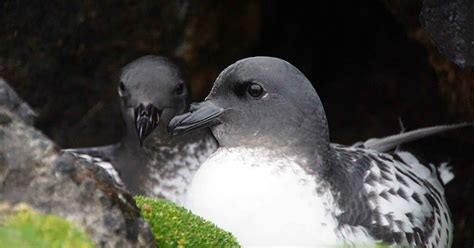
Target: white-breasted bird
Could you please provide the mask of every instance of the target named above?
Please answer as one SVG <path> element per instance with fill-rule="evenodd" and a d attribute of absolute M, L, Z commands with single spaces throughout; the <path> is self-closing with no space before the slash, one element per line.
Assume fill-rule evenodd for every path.
<path fill-rule="evenodd" d="M 294 66 L 283 60 L 270 57 L 253 57 L 238 61 L 221 72 L 205 101 L 191 106 L 190 112 L 174 117 L 170 122 L 170 132 L 180 135 L 205 127 L 210 127 L 219 144 L 219 149 L 197 170 L 187 194 L 185 206 L 195 213 L 211 221 L 234 234 L 243 246 L 294 246 L 323 247 L 337 245 L 353 245 L 367 247 L 383 244 L 394 246 L 450 247 L 453 235 L 452 221 L 437 168 L 429 164 L 422 164 L 412 153 L 401 151 L 389 151 L 401 143 L 444 131 L 469 125 L 465 124 L 427 128 L 379 139 L 374 139 L 352 146 L 346 146 L 330 143 L 328 125 L 322 103 L 308 79 Z"/>

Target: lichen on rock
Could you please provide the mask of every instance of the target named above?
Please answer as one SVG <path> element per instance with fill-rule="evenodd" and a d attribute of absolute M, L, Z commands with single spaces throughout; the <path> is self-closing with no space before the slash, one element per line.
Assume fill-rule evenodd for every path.
<path fill-rule="evenodd" d="M 0 204 L 0 243 L 5 247 L 21 247 L 54 248 L 90 248 L 94 247 L 92 242 L 82 230 L 66 220 L 60 217 L 52 215 L 44 215 L 40 214 L 26 204 L 21 203 L 14 206 L 8 204 Z"/>

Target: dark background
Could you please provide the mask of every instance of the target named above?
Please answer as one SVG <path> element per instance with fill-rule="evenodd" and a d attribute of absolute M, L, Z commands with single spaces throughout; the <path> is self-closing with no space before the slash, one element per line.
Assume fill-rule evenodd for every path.
<path fill-rule="evenodd" d="M 313 1 L 302 3 L 283 1 L 260 1 L 256 0 L 222 1 L 100 1 L 6 1 L 0 3 L 0 73 L 39 114 L 36 126 L 63 147 L 100 145 L 118 141 L 123 128 L 116 95 L 117 75 L 123 65 L 145 54 L 155 54 L 169 56 L 181 63 L 188 73 L 194 100 L 201 100 L 207 93 L 219 71 L 238 59 L 249 56 L 264 55 L 280 57 L 295 65 L 312 81 L 324 104 L 328 118 L 333 142 L 348 144 L 374 137 L 399 133 L 399 117 L 408 130 L 431 125 L 472 121 L 474 110 L 473 69 L 468 65 L 462 68 L 449 60 L 433 42 L 434 35 L 427 32 L 429 22 L 418 17 L 423 5 L 421 1 L 410 0 L 388 1 L 379 0 L 361 1 Z M 474 163 L 474 132 L 472 127 L 423 140 L 406 146 L 428 160 L 438 162 L 448 160 L 452 163 L 457 178 L 447 186 L 447 198 L 455 219 L 455 247 L 471 247 L 474 243 L 474 204 L 472 200 Z"/>

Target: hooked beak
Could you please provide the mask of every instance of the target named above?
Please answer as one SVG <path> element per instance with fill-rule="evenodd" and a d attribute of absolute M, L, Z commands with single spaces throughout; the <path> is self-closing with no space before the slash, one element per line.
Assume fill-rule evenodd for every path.
<path fill-rule="evenodd" d="M 145 106 L 142 104 L 135 108 L 134 112 L 135 118 L 135 125 L 138 137 L 140 142 L 140 146 L 142 146 L 143 142 L 148 135 L 154 130 L 157 125 L 159 121 L 160 115 L 161 114 L 159 110 L 151 104 Z"/>
<path fill-rule="evenodd" d="M 189 112 L 174 117 L 170 122 L 168 126 L 168 131 L 173 135 L 181 135 L 192 131 L 198 129 L 206 127 L 210 127 L 219 124 L 219 122 L 217 119 L 225 110 L 208 100 L 198 103 L 193 103 L 190 108 Z"/>

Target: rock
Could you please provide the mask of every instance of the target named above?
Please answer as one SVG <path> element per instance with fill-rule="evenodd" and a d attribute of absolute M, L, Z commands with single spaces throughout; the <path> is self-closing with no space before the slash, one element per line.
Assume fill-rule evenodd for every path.
<path fill-rule="evenodd" d="M 41 133 L 25 123 L 22 119 L 4 105 L 0 107 L 0 119 L 9 119 L 9 121 L 0 121 L 0 205 L 25 203 L 41 213 L 58 215 L 74 223 L 83 229 L 87 235 L 91 238 L 97 247 L 154 247 L 154 239 L 146 222 L 142 219 L 134 201 L 128 193 L 114 185 L 110 179 L 104 180 L 103 169 L 76 159 L 68 154 L 62 154 L 54 143 Z"/>
<path fill-rule="evenodd" d="M 384 0 L 387 7 L 397 19 L 401 21 L 405 26 L 407 34 L 413 40 L 424 46 L 428 54 L 427 58 L 430 65 L 436 74 L 439 87 L 439 92 L 446 104 L 448 108 L 450 119 L 474 120 L 474 97 L 472 97 L 474 90 L 474 67 L 471 66 L 474 62 L 474 31 L 471 26 L 474 21 L 474 2 L 469 0 L 455 0 L 451 1 L 429 0 Z"/>
<path fill-rule="evenodd" d="M 420 12 L 420 21 L 425 31 L 424 33 L 428 32 L 431 39 L 423 38 L 418 38 L 428 49 L 430 56 L 430 62 L 435 70 L 439 79 L 440 91 L 447 101 L 449 105 L 449 109 L 453 116 L 473 120 L 474 112 L 474 99 L 471 94 L 474 90 L 474 30 L 472 26 L 474 22 L 474 1 L 466 0 L 445 1 L 433 0 L 424 0 L 422 8 Z"/>
<path fill-rule="evenodd" d="M 0 78 L 0 106 L 2 105 L 10 109 L 16 114 L 24 121 L 29 124 L 33 124 L 34 120 L 37 115 L 26 102 L 23 101 L 17 94 L 7 83 L 4 79 Z M 0 124 L 6 121 L 5 115 L 0 116 Z"/>
<path fill-rule="evenodd" d="M 440 1 L 441 0 L 425 0 L 420 15 L 420 20 L 425 30 L 427 30 L 440 51 L 453 62 L 462 68 L 470 67 L 474 65 L 474 31 L 473 27 L 474 19 L 474 1 L 470 0 Z"/>
<path fill-rule="evenodd" d="M 73 147 L 97 145 L 97 139 L 106 144 L 113 143 L 121 137 L 122 121 L 111 123 L 110 120 L 120 120 L 120 111 L 117 99 L 118 74 L 122 66 L 139 57 L 146 54 L 164 55 L 179 60 L 186 67 L 193 90 L 193 98 L 200 98 L 204 96 L 222 67 L 244 56 L 258 38 L 260 26 L 260 10 L 261 0 L 221 1 L 206 0 L 198 1 L 185 0 L 177 1 L 152 0 L 138 1 L 113 0 L 95 1 L 70 0 L 66 5 L 63 1 L 55 0 L 33 4 L 27 2 L 7 0 L 0 2 L 0 32 L 3 36 L 0 40 L 0 73 L 40 115 L 36 125 L 62 147 Z"/>

